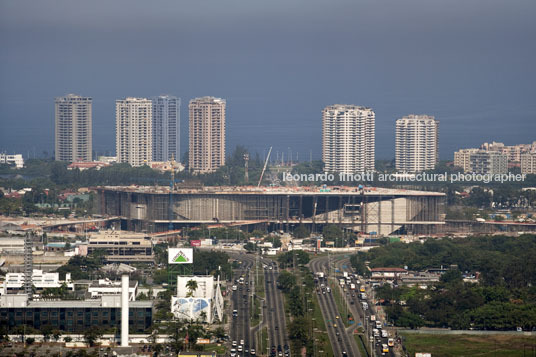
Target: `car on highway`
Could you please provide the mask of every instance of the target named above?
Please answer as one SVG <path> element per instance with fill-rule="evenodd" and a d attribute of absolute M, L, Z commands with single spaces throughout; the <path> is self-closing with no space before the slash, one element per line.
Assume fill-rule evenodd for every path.
<path fill-rule="evenodd" d="M 253 356 L 257 355 L 256 354 L 256 351 L 253 347 L 250 351 L 250 355 Z"/>
<path fill-rule="evenodd" d="M 380 333 L 378 329 L 374 328 L 376 329 L 373 329 L 373 331 L 374 337 L 380 338 L 378 337 L 380 337 Z"/>
<path fill-rule="evenodd" d="M 387 344 L 382 344 L 382 353 L 387 353 L 389 352 L 389 348 L 388 348 Z"/>
<path fill-rule="evenodd" d="M 236 354 L 236 349 L 232 348 L 230 352 L 230 356 L 233 357 L 234 357 L 238 354 Z"/>
<path fill-rule="evenodd" d="M 381 332 L 382 338 L 388 338 L 388 332 L 386 330 L 382 330 Z"/>
<path fill-rule="evenodd" d="M 237 341 L 233 340 L 232 343 L 232 347 L 237 347 Z"/>
<path fill-rule="evenodd" d="M 389 338 L 388 341 L 388 345 L 389 347 L 393 347 L 394 345 L 394 340 L 393 338 Z"/>
<path fill-rule="evenodd" d="M 243 346 L 242 345 L 238 345 L 237 350 L 237 352 L 242 352 L 243 350 Z"/>

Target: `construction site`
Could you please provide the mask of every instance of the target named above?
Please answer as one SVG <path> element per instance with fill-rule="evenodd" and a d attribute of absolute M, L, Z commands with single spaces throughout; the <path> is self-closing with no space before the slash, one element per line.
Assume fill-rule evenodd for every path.
<path fill-rule="evenodd" d="M 342 228 L 366 234 L 386 235 L 391 234 L 428 234 L 437 232 L 445 222 L 444 206 L 446 194 L 435 192 L 367 187 L 222 187 L 173 188 L 162 186 L 107 186 L 98 188 L 98 209 L 100 214 L 117 217 L 121 220 L 121 229 L 133 231 L 159 232 L 203 225 L 233 225 L 251 229 L 256 228 L 271 230 L 291 230 L 300 224 L 306 225 L 314 232 L 319 232 L 325 224 L 337 224 Z"/>

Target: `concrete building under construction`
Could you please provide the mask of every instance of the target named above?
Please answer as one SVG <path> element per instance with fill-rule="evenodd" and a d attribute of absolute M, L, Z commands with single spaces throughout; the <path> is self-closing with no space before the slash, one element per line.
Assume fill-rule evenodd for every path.
<path fill-rule="evenodd" d="M 121 219 L 122 229 L 140 231 L 157 232 L 199 225 L 228 224 L 290 230 L 300 224 L 309 225 L 313 231 L 320 231 L 324 224 L 337 224 L 344 228 L 359 232 L 384 234 L 399 233 L 434 233 L 439 225 L 444 224 L 444 206 L 445 194 L 434 192 L 379 188 L 333 187 L 324 188 L 314 187 L 279 187 L 275 188 L 231 187 L 207 187 L 187 189 L 174 189 L 158 186 L 154 187 L 131 186 L 127 187 L 102 187 L 98 188 L 99 214 L 116 216 Z"/>

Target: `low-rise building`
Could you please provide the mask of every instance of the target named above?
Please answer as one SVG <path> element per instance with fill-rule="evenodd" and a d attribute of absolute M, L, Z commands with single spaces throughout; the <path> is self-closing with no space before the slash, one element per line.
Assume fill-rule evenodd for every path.
<path fill-rule="evenodd" d="M 473 153 L 478 151 L 479 150 L 475 148 L 472 148 L 468 149 L 461 149 L 455 152 L 454 155 L 454 166 L 456 166 L 462 168 L 464 172 L 470 172 L 470 155 Z"/>
<path fill-rule="evenodd" d="M 215 320 L 223 321 L 223 298 L 220 287 L 219 280 L 216 283 L 212 275 L 206 276 L 177 276 L 177 295 L 172 297 L 171 306 L 171 311 L 177 319 L 193 320 L 211 323 Z M 189 283 L 194 280 L 195 284 Z M 192 284 L 197 287 L 192 288 Z"/>
<path fill-rule="evenodd" d="M 406 269 L 395 267 L 380 267 L 376 268 L 370 268 L 371 274 L 371 280 L 377 279 L 382 280 L 394 280 L 407 275 L 409 273 Z"/>
<path fill-rule="evenodd" d="M 507 155 L 494 151 L 488 151 L 480 150 L 470 154 L 470 172 L 478 174 L 504 174 L 508 173 L 508 159 Z"/>
<path fill-rule="evenodd" d="M 122 286 L 121 285 L 121 281 L 113 281 L 109 279 L 100 279 L 97 281 L 93 281 L 88 287 L 88 293 L 92 299 L 100 298 L 106 295 L 117 295 L 121 293 Z M 129 301 L 134 301 L 137 294 L 138 282 L 130 280 L 129 283 Z"/>
<path fill-rule="evenodd" d="M 105 251 L 105 257 L 108 262 L 154 262 L 152 242 L 149 236 L 142 233 L 138 233 L 115 231 L 108 231 L 102 233 L 92 234 L 89 240 L 87 250 L 88 254 L 101 250 Z"/>
<path fill-rule="evenodd" d="M 524 174 L 536 174 L 536 152 L 532 153 L 526 153 L 521 156 L 521 173 Z"/>
<path fill-rule="evenodd" d="M 69 170 L 78 169 L 82 171 L 90 169 L 94 169 L 99 170 L 104 167 L 110 166 L 110 163 L 94 161 L 90 162 L 74 162 L 68 165 L 67 168 Z"/>
<path fill-rule="evenodd" d="M 42 270 L 34 269 L 32 275 L 32 285 L 34 286 L 37 293 L 49 288 L 58 288 L 65 284 L 68 290 L 75 290 L 72 282 L 70 273 L 67 273 L 65 281 L 59 280 L 59 273 L 51 272 L 46 273 Z M 25 281 L 24 273 L 17 273 L 13 272 L 11 273 L 7 273 L 3 284 L 3 288 L 0 292 L 3 295 L 16 293 L 24 291 L 24 279 Z"/>
<path fill-rule="evenodd" d="M 107 329 L 121 329 L 121 295 L 104 295 L 100 299 L 80 300 L 28 300 L 27 295 L 2 295 L 0 299 L 0 325 L 7 327 L 8 333 L 17 326 L 24 325 L 39 329 L 46 325 L 68 333 L 82 333 L 92 328 Z M 130 301 L 128 304 L 129 328 L 132 333 L 144 333 L 152 324 L 154 301 Z"/>
<path fill-rule="evenodd" d="M 0 153 L 0 164 L 14 164 L 17 169 L 23 168 L 24 166 L 24 160 L 21 154 L 8 155 L 4 153 Z"/>

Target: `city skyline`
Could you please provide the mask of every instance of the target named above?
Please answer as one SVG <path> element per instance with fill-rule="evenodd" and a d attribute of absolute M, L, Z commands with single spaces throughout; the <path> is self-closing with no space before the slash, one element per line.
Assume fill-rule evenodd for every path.
<path fill-rule="evenodd" d="M 147 162 L 169 161 L 173 156 L 177 161 L 181 161 L 180 150 L 180 120 L 181 98 L 166 93 L 165 95 L 153 96 L 149 99 L 145 98 L 126 97 L 126 98 L 150 100 L 152 104 L 151 111 L 151 148 L 152 152 L 151 157 Z M 412 170 L 403 165 L 397 163 L 403 155 L 399 151 L 400 141 L 402 134 L 402 126 L 407 132 L 410 125 L 412 130 L 417 126 L 421 129 L 429 127 L 428 123 L 422 124 L 423 120 L 427 122 L 431 120 L 436 124 L 433 130 L 435 136 L 432 140 L 434 144 L 431 149 L 434 153 L 436 164 L 440 159 L 450 161 L 454 156 L 454 163 L 456 163 L 456 155 L 466 151 L 477 150 L 457 147 L 452 153 L 454 155 L 450 157 L 444 157 L 449 154 L 444 154 L 443 158 L 439 157 L 438 149 L 439 135 L 439 121 L 435 120 L 435 116 L 410 114 L 397 119 L 394 124 L 395 136 L 394 146 L 395 150 L 394 158 L 378 158 L 381 160 L 395 160 L 398 170 L 410 172 L 422 171 L 420 168 L 416 170 Z M 89 130 L 90 140 L 85 140 L 86 145 L 89 141 L 89 147 L 92 148 L 92 122 L 91 118 L 92 108 L 92 97 L 83 97 L 76 94 L 66 94 L 65 96 L 55 97 L 56 125 L 55 144 L 58 145 L 58 109 L 60 104 L 72 106 L 81 100 L 88 101 L 89 108 L 88 112 L 89 120 L 85 120 L 85 127 L 89 122 L 89 127 L 84 130 Z M 480 146 L 481 149 L 490 150 L 495 150 L 505 148 L 510 148 L 515 149 L 508 153 L 510 160 L 520 163 L 520 155 L 523 151 L 519 147 L 526 146 L 530 146 L 530 144 L 521 144 L 517 141 L 514 146 L 503 145 L 505 143 L 492 141 L 490 144 L 486 142 Z M 287 151 L 276 152 L 279 158 L 279 153 L 285 158 L 285 162 L 291 162 L 308 161 L 311 155 L 302 155 L 300 161 L 299 156 L 300 151 L 294 151 L 289 146 Z M 91 161 L 91 156 L 93 153 L 95 159 L 101 154 L 112 155 L 111 150 L 104 153 L 89 150 L 90 159 L 66 160 L 68 159 L 59 160 L 68 162 L 83 161 Z M 348 104 L 335 104 L 324 108 L 322 112 L 324 118 L 327 108 L 337 106 L 342 107 L 369 108 Z M 116 119 L 116 132 L 115 145 L 116 149 L 115 156 L 118 156 L 118 135 L 117 117 Z M 221 99 L 216 97 L 204 96 L 206 97 L 193 98 L 190 102 L 204 98 L 210 98 Z M 424 138 L 415 138 L 411 141 L 420 142 Z M 424 166 L 428 171 L 431 167 L 429 163 Z M 227 150 L 225 143 L 223 143 L 225 153 Z M 33 155 L 27 154 L 26 158 L 31 158 Z M 53 150 L 51 155 L 58 157 Z M 376 150 L 372 144 L 374 156 Z M 465 165 L 459 164 L 458 166 L 465 167 Z M 265 157 L 266 152 L 264 150 L 263 157 Z M 165 160 L 163 155 L 168 155 Z M 34 157 L 40 157 L 34 153 Z M 187 133 L 189 133 L 190 128 L 188 128 Z M 160 154 L 155 154 L 156 150 Z M 373 135 L 375 137 L 375 129 Z M 185 151 L 188 152 L 189 148 Z"/>
<path fill-rule="evenodd" d="M 458 147 L 473 147 L 484 141 L 500 141 L 509 144 L 532 141 L 530 134 L 536 132 L 536 114 L 532 84 L 536 79 L 532 58 L 536 53 L 532 15 L 536 9 L 536 3 L 521 0 L 505 3 L 480 0 L 439 4 L 413 0 L 355 3 L 335 0 L 336 5 L 319 2 L 308 3 L 299 0 L 291 6 L 280 1 L 263 4 L 244 4 L 232 1 L 226 6 L 217 2 L 184 6 L 166 0 L 161 7 L 139 2 L 137 7 L 121 1 L 110 4 L 97 1 L 76 6 L 67 2 L 39 3 L 31 13 L 21 2 L 1 4 L 0 43 L 5 50 L 0 60 L 0 151 L 38 154 L 53 149 L 54 111 L 50 98 L 70 92 L 93 96 L 94 151 L 114 151 L 114 99 L 127 96 L 146 97 L 168 92 L 185 100 L 205 95 L 226 98 L 229 105 L 227 148 L 241 144 L 260 155 L 272 145 L 277 153 L 289 149 L 308 159 L 310 150 L 317 160 L 321 154 L 321 130 L 315 123 L 323 107 L 335 103 L 353 103 L 374 108 L 376 115 L 376 142 L 394 142 L 393 121 L 408 113 L 427 113 L 441 119 L 440 156 L 447 160 Z M 394 145 L 378 145 L 376 158 L 389 159 L 394 157 Z M 187 150 L 187 122 L 182 120 L 181 153 Z M 125 18 L 144 18 L 144 27 Z M 181 114 L 184 119 L 188 111 L 184 105 Z M 280 8 L 285 8 L 285 16 L 280 16 Z"/>

